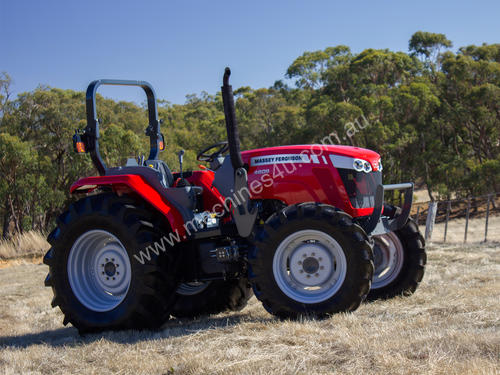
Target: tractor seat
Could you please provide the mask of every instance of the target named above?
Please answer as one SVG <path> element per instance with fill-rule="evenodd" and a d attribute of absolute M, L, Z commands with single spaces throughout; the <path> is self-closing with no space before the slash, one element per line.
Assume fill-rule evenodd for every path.
<path fill-rule="evenodd" d="M 190 187 L 193 192 L 197 195 L 201 195 L 203 191 L 203 188 L 196 186 L 192 186 L 188 181 L 184 179 L 180 179 L 177 184 L 174 184 L 174 178 L 169 168 L 165 162 L 161 160 L 149 160 L 145 162 L 145 165 L 158 171 L 160 175 L 160 181 L 162 185 L 166 188 L 173 187 L 179 188 Z"/>
<path fill-rule="evenodd" d="M 156 180 L 158 180 L 164 188 L 172 187 L 174 183 L 174 178 L 169 168 L 165 162 L 161 160 L 148 160 L 144 162 L 144 165 L 139 165 L 136 159 L 130 158 L 124 166 L 106 169 L 106 175 L 131 174 L 136 174 L 140 175 L 150 182 L 154 186 L 156 186 Z"/>
<path fill-rule="evenodd" d="M 160 181 L 162 185 L 166 188 L 173 186 L 174 180 L 173 176 L 169 168 L 165 162 L 161 160 L 147 160 L 145 163 L 146 166 L 154 169 L 158 171 L 161 177 L 160 176 Z"/>

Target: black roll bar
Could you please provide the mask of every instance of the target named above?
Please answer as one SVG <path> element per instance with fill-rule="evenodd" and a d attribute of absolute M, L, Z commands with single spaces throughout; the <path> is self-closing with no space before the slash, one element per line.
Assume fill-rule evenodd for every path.
<path fill-rule="evenodd" d="M 149 125 L 146 129 L 146 135 L 150 137 L 150 153 L 148 159 L 153 160 L 157 159 L 160 149 L 161 151 L 160 142 L 163 142 L 163 137 L 160 131 L 160 123 L 158 116 L 155 91 L 151 85 L 147 81 L 124 80 L 100 79 L 90 83 L 86 92 L 86 104 L 87 126 L 84 133 L 85 137 L 85 141 L 86 151 L 90 153 L 92 160 L 100 175 L 104 175 L 106 171 L 106 167 L 101 157 L 99 150 L 99 121 L 96 110 L 96 100 L 95 102 L 97 88 L 102 85 L 137 86 L 142 88 L 147 95 Z"/>

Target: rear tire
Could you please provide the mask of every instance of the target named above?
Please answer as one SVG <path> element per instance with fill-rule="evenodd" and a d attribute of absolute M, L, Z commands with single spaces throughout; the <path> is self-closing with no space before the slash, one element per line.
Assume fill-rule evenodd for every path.
<path fill-rule="evenodd" d="M 417 224 L 410 218 L 405 226 L 397 231 L 378 236 L 373 236 L 374 244 L 374 253 L 375 267 L 374 278 L 372 282 L 372 287 L 368 296 L 368 300 L 386 299 L 398 296 L 408 296 L 414 293 L 422 279 L 424 275 L 426 262 L 425 241 L 418 228 Z"/>
<path fill-rule="evenodd" d="M 84 198 L 71 205 L 68 210 L 58 218 L 58 226 L 49 236 L 48 240 L 52 247 L 44 257 L 44 262 L 50 269 L 44 285 L 52 287 L 54 295 L 52 306 L 59 306 L 64 315 L 64 324 L 70 323 L 82 333 L 124 329 L 151 329 L 158 328 L 168 319 L 173 304 L 177 284 L 174 277 L 177 259 L 175 249 L 166 245 L 164 252 L 159 251 L 157 255 L 145 249 L 149 246 L 154 246 L 156 242 L 160 243 L 164 231 L 161 219 L 131 199 L 110 194 L 103 194 Z M 140 252 L 149 254 L 150 258 L 140 256 Z"/>
<path fill-rule="evenodd" d="M 354 311 L 368 294 L 373 273 L 372 250 L 367 236 L 361 227 L 353 223 L 351 217 L 345 213 L 325 204 L 304 203 L 287 207 L 272 215 L 256 234 L 253 247 L 249 253 L 249 278 L 252 283 L 256 297 L 260 300 L 267 311 L 281 318 L 297 318 L 304 316 L 324 317 L 334 313 Z"/>
<path fill-rule="evenodd" d="M 239 278 L 241 279 L 222 280 L 218 280 L 202 283 L 187 283 L 181 284 L 177 290 L 176 302 L 172 311 L 172 315 L 178 318 L 192 318 L 205 315 L 217 314 L 228 310 L 235 311 L 239 311 L 243 309 L 252 295 L 252 290 L 247 278 Z"/>

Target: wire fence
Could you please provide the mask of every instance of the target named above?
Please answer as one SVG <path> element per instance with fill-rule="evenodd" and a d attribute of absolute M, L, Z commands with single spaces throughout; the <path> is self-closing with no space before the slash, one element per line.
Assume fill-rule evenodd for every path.
<path fill-rule="evenodd" d="M 457 232 L 462 226 L 463 234 L 462 240 L 466 244 L 472 231 L 475 241 L 479 238 L 485 242 L 488 240 L 489 232 L 493 228 L 494 239 L 498 240 L 496 231 L 500 229 L 500 223 L 496 217 L 500 215 L 500 193 L 492 193 L 487 195 L 467 198 L 442 201 L 432 201 L 415 203 L 412 207 L 411 216 L 417 221 L 419 225 L 425 225 L 425 237 L 427 241 L 438 241 L 446 242 L 450 240 L 450 224 L 453 223 L 453 236 L 452 240 L 456 241 L 458 239 Z M 441 229 L 433 236 L 434 228 L 437 223 Z M 469 227 L 473 220 L 473 228 Z"/>

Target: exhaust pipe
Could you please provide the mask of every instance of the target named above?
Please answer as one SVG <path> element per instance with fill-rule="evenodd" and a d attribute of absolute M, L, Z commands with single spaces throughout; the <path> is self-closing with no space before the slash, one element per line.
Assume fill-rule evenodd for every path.
<path fill-rule="evenodd" d="M 223 78 L 223 86 L 221 87 L 224 111 L 230 156 L 233 168 L 236 170 L 243 167 L 243 161 L 241 156 L 239 135 L 235 111 L 234 99 L 232 87 L 229 83 L 229 79 L 231 72 L 230 68 L 226 66 Z"/>
<path fill-rule="evenodd" d="M 240 236 L 244 238 L 250 236 L 254 227 L 258 211 L 257 206 L 251 201 L 250 192 L 248 188 L 248 180 L 247 171 L 245 170 L 240 150 L 240 144 L 236 117 L 235 113 L 234 98 L 231 85 L 229 85 L 229 77 L 231 73 L 230 68 L 226 66 L 223 79 L 223 86 L 221 87 L 228 140 L 231 164 L 233 168 L 234 178 L 233 191 L 233 198 L 227 197 L 231 202 L 231 214 L 233 218 Z M 237 192 L 239 199 L 234 199 Z"/>

